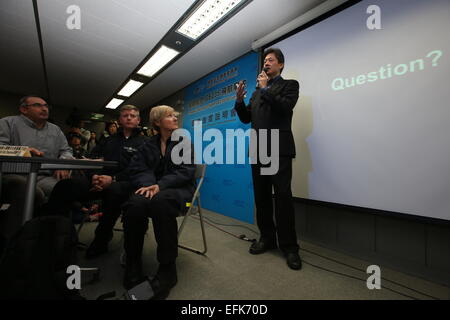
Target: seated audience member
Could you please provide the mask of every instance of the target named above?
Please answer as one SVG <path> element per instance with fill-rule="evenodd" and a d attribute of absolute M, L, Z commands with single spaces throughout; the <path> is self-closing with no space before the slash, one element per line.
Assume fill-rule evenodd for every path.
<path fill-rule="evenodd" d="M 71 147 L 73 152 L 73 156 L 77 159 L 83 159 L 87 157 L 87 154 L 86 150 L 82 148 L 81 141 L 82 139 L 80 135 L 76 134 L 70 134 L 68 138 L 68 142 L 70 147 Z"/>
<path fill-rule="evenodd" d="M 82 148 L 81 144 L 81 140 L 82 140 L 80 135 L 76 133 L 72 133 L 67 136 L 69 145 L 72 149 L 73 155 L 76 159 L 87 159 L 88 154 L 86 150 Z M 70 173 L 71 178 L 82 177 L 86 174 L 84 170 L 71 170 L 71 175 Z"/>
<path fill-rule="evenodd" d="M 108 138 L 108 137 L 116 134 L 118 129 L 118 126 L 115 121 L 110 121 L 112 122 L 107 122 L 105 125 L 105 129 L 102 136 L 100 137 L 99 142 L 100 143 L 104 141 L 104 139 Z"/>
<path fill-rule="evenodd" d="M 178 253 L 177 222 L 176 218 L 181 210 L 186 209 L 186 202 L 191 201 L 195 188 L 195 166 L 192 159 L 190 164 L 174 164 L 171 158 L 171 153 L 173 149 L 179 142 L 171 140 L 172 132 L 179 127 L 174 109 L 168 106 L 159 106 L 151 109 L 150 116 L 150 121 L 153 127 L 157 130 L 158 134 L 148 139 L 143 147 L 132 160 L 129 169 L 133 186 L 137 189 L 124 206 L 123 222 L 124 232 L 124 246 L 126 254 L 126 267 L 124 279 L 124 288 L 130 288 L 144 280 L 142 269 L 142 253 L 145 233 L 148 227 L 148 217 L 152 218 L 154 232 L 157 244 L 157 258 L 159 265 L 156 275 L 150 282 L 157 298 L 166 298 L 170 290 L 177 282 L 177 275 L 175 261 Z"/>
<path fill-rule="evenodd" d="M 107 138 L 96 146 L 92 152 L 91 157 L 101 158 L 106 161 L 118 161 L 118 168 L 105 168 L 100 174 L 96 174 L 89 178 L 68 179 L 57 184 L 54 189 L 45 210 L 49 215 L 56 211 L 67 213 L 71 211 L 73 201 L 84 202 L 96 199 L 102 199 L 102 206 L 103 214 L 95 231 L 95 236 L 86 253 L 86 258 L 91 259 L 100 256 L 108 251 L 108 244 L 113 236 L 113 228 L 121 212 L 121 206 L 128 198 L 132 191 L 126 170 L 132 157 L 143 144 L 146 138 L 141 136 L 137 128 L 140 120 L 138 107 L 130 105 L 121 106 L 119 120 L 121 127 L 116 134 Z"/>
<path fill-rule="evenodd" d="M 90 138 L 87 145 L 87 149 L 88 153 L 91 153 L 92 151 L 98 143 L 97 139 L 96 138 L 96 132 L 92 131 L 91 130 L 90 137 Z"/>
<path fill-rule="evenodd" d="M 59 127 L 47 121 L 49 116 L 49 107 L 45 100 L 37 96 L 29 95 L 19 100 L 19 109 L 20 115 L 14 116 L 10 116 L 0 119 L 0 145 L 28 146 L 33 156 L 37 156 L 56 159 L 73 159 L 72 150 L 69 146 L 65 136 Z M 12 204 L 6 213 L 1 215 L 0 231 L 7 238 L 11 237 L 21 226 L 26 193 L 26 187 L 27 175 L 17 174 L 4 174 L 2 181 L 2 196 L 6 202 Z M 40 172 L 37 178 L 37 182 L 35 200 L 35 208 L 44 203 L 58 180 L 69 178 L 69 172 L 64 170 L 55 170 L 57 171 Z"/>
<path fill-rule="evenodd" d="M 87 151 L 87 145 L 91 135 L 90 131 L 84 128 L 84 121 L 80 120 L 80 116 L 79 115 L 75 115 L 70 118 L 69 117 L 68 123 L 69 123 L 71 127 L 69 129 L 67 133 L 67 138 L 68 140 L 70 136 L 74 135 L 78 135 L 81 139 L 81 147 L 85 150 Z"/>

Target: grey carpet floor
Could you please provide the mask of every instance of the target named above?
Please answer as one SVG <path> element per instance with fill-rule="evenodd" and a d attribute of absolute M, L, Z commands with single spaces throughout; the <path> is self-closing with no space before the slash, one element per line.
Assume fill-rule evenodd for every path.
<path fill-rule="evenodd" d="M 258 238 L 256 226 L 205 210 L 205 216 L 209 224 L 205 225 L 208 247 L 206 255 L 202 256 L 180 248 L 177 261 L 178 283 L 172 290 L 168 299 L 181 300 L 297 300 L 369 300 L 450 299 L 450 288 L 382 267 L 381 290 L 369 290 L 365 282 L 369 276 L 365 271 L 369 263 L 301 240 L 300 254 L 303 260 L 303 267 L 299 272 L 289 269 L 280 250 L 273 250 L 260 255 L 252 255 L 248 253 L 250 242 L 244 241 L 234 236 L 244 234 L 249 238 Z M 108 253 L 93 260 L 85 260 L 83 251 L 79 252 L 80 267 L 97 267 L 101 269 L 99 281 L 90 284 L 91 273 L 87 272 L 82 273 L 82 295 L 89 299 L 94 299 L 107 292 L 114 290 L 119 298 L 125 291 L 122 286 L 123 268 L 120 264 L 120 257 L 123 250 L 123 233 L 117 230 L 110 244 Z M 145 273 L 150 276 L 156 272 L 158 265 L 156 258 L 156 247 L 151 222 L 146 236 L 143 257 Z M 199 219 L 195 216 L 189 218 L 179 242 L 201 248 L 201 237 Z M 96 222 L 84 224 L 79 236 L 80 241 L 89 244 L 93 239 Z M 119 221 L 115 227 L 122 228 Z M 224 230 L 219 231 L 214 225 Z"/>

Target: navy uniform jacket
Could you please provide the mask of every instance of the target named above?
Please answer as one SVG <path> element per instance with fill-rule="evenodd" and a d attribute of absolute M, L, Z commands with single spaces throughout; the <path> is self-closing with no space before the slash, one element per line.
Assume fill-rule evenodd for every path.
<path fill-rule="evenodd" d="M 193 149 L 192 151 L 191 164 L 174 164 L 171 158 L 172 149 L 180 142 L 168 140 L 165 155 L 161 154 L 161 146 L 160 135 L 156 135 L 147 139 L 144 145 L 133 158 L 128 169 L 130 176 L 130 180 L 134 188 L 148 187 L 157 183 L 161 191 L 168 190 L 173 193 L 174 198 L 180 206 L 180 208 L 184 208 L 186 202 L 190 202 L 196 187 L 195 174 L 195 166 L 193 158 Z"/>
<path fill-rule="evenodd" d="M 247 107 L 244 101 L 240 103 L 236 102 L 235 107 L 237 113 L 242 123 L 252 123 L 252 128 L 257 130 L 260 129 L 279 129 L 279 148 L 280 156 L 290 157 L 294 158 L 296 153 L 294 140 L 291 127 L 293 113 L 293 109 L 297 102 L 299 95 L 299 83 L 295 80 L 285 80 L 281 76 L 269 81 L 268 88 L 264 89 L 257 89 L 253 94 Z"/>
<path fill-rule="evenodd" d="M 91 157 L 96 158 L 94 157 L 102 158 L 106 161 L 117 161 L 120 165 L 115 169 L 105 168 L 101 174 L 112 176 L 118 181 L 127 180 L 128 178 L 127 168 L 132 158 L 136 153 L 140 147 L 142 147 L 147 137 L 140 135 L 140 129 L 136 128 L 128 139 L 124 136 L 122 128 L 119 128 L 117 134 L 107 137 L 93 149 L 90 155 Z"/>

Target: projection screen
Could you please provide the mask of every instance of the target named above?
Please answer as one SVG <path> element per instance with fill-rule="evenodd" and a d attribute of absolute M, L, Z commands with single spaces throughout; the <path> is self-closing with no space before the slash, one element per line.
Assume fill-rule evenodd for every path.
<path fill-rule="evenodd" d="M 294 110 L 293 129 L 297 148 L 292 185 L 295 197 L 429 217 L 450 220 L 450 75 L 449 60 L 450 0 L 373 0 L 360 2 L 300 32 L 273 45 L 284 51 L 286 62 L 282 77 L 300 81 L 300 99 Z"/>

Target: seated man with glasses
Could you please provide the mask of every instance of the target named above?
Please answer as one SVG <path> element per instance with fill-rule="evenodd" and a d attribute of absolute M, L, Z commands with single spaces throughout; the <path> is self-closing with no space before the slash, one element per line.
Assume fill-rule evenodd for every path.
<path fill-rule="evenodd" d="M 41 97 L 30 95 L 20 99 L 19 104 L 19 109 L 20 115 L 10 116 L 0 119 L 0 145 L 26 146 L 30 147 L 30 151 L 33 156 L 58 159 L 74 159 L 71 148 L 68 144 L 66 137 L 58 126 L 48 122 L 49 112 L 50 107 Z M 27 176 L 19 174 L 8 174 L 3 176 L 2 182 L 2 194 L 3 202 L 10 203 L 10 206 L 7 212 L 0 214 L 0 234 L 9 239 L 21 226 L 22 211 L 26 195 L 26 184 Z M 46 201 L 58 180 L 69 178 L 69 171 L 61 170 L 56 170 L 53 172 L 40 172 L 37 178 L 36 194 L 35 199 L 35 207 L 38 207 Z"/>

